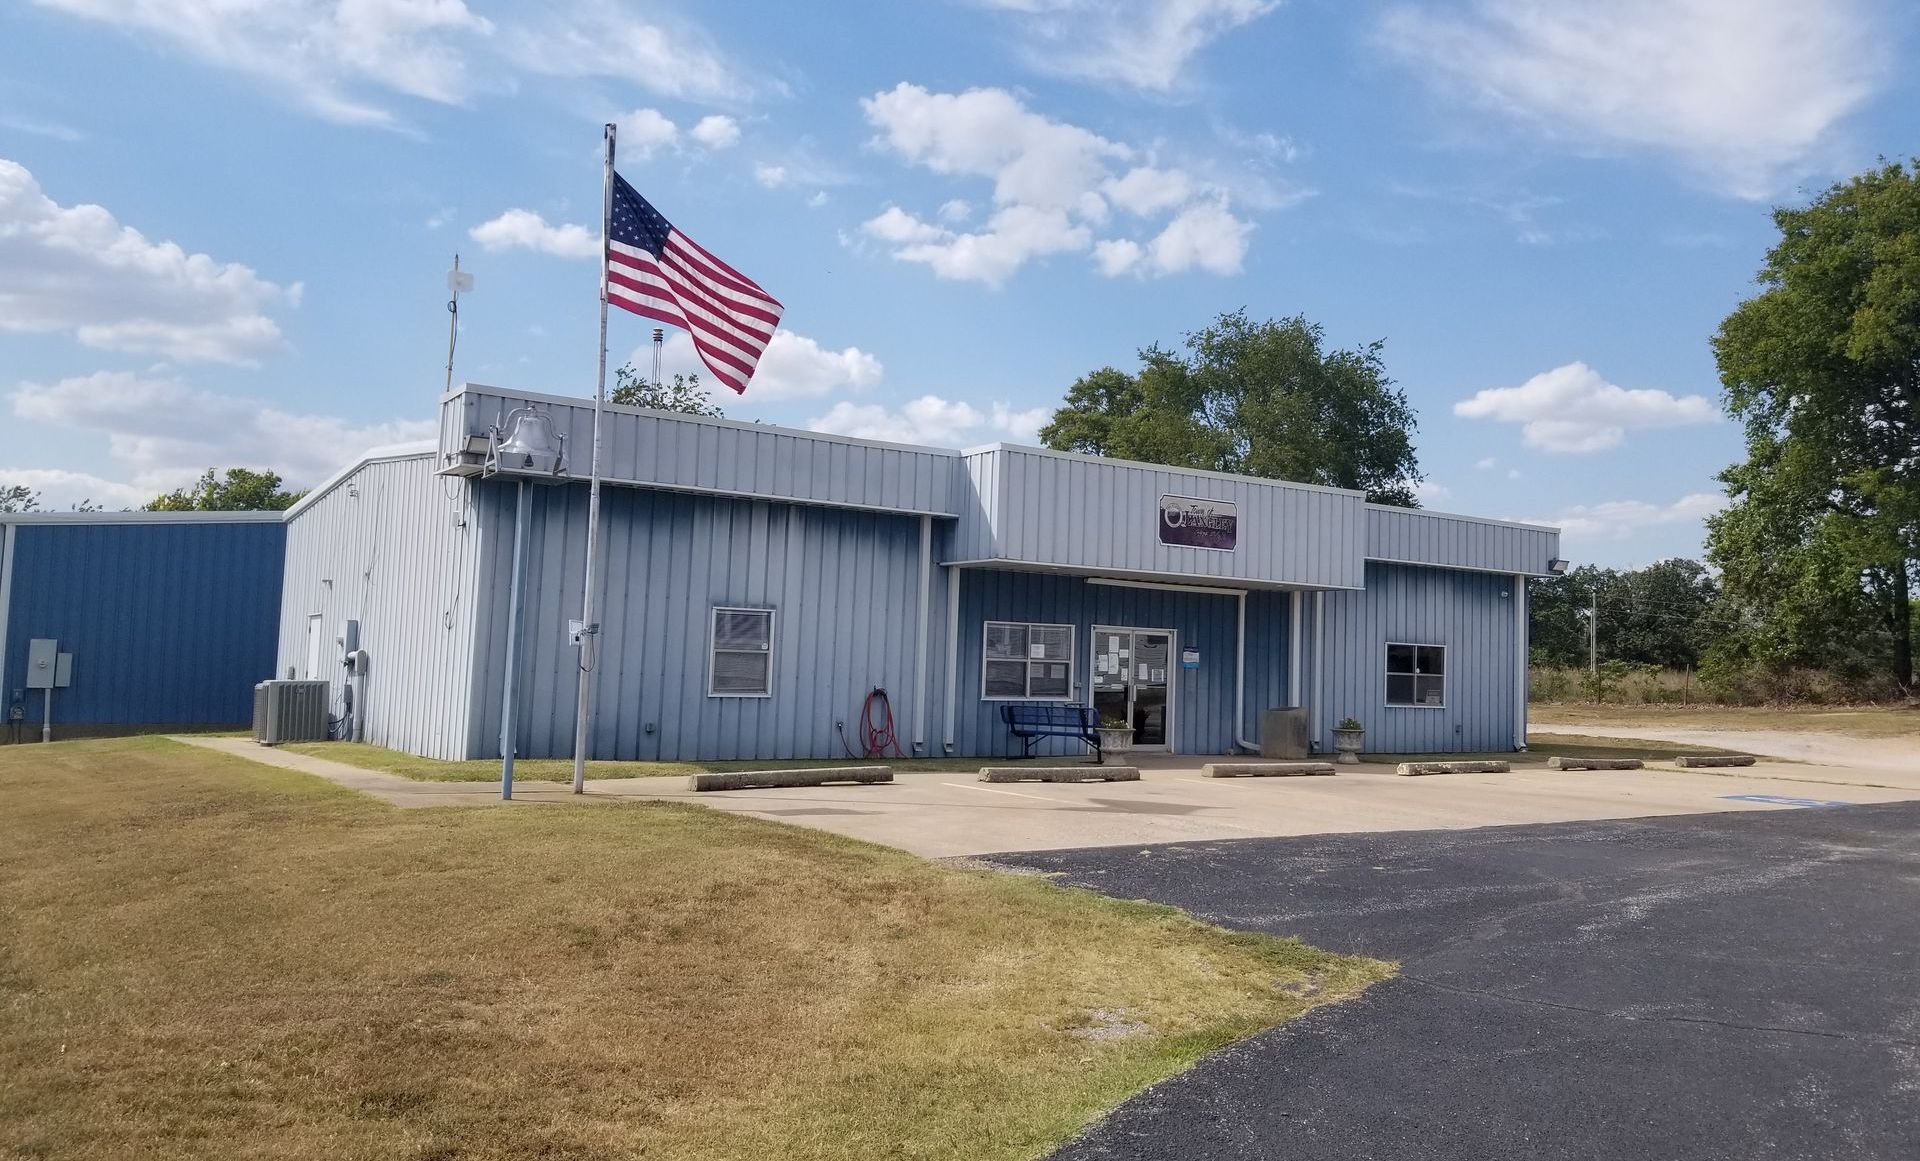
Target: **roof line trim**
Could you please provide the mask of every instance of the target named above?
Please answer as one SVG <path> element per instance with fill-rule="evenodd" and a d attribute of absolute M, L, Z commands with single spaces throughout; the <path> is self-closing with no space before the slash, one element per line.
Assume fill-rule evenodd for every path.
<path fill-rule="evenodd" d="M 635 407 L 608 403 L 602 406 L 606 411 L 690 424 L 790 436 L 863 447 L 918 452 L 958 459 L 962 453 L 953 448 L 860 438 L 781 425 Z M 442 405 L 470 393 L 578 407 L 592 407 L 592 399 L 521 390 L 478 383 L 467 382 L 439 398 Z"/>
<path fill-rule="evenodd" d="M 1515 528 L 1559 534 L 1563 533 L 1560 527 L 1523 521 L 1478 516 L 1433 510 L 1367 502 L 1364 506 L 1368 509 L 1400 514 L 1422 515 L 1438 519 L 1448 519 L 1507 528 Z"/>
<path fill-rule="evenodd" d="M 418 458 L 437 459 L 439 452 L 438 439 L 372 447 L 324 480 L 283 513 L 283 518 L 290 522 L 316 504 L 326 495 L 344 483 L 363 468 L 373 464 Z"/>

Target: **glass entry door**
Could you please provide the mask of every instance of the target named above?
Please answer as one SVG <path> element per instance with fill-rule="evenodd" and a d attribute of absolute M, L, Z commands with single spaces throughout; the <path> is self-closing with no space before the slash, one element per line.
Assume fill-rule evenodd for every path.
<path fill-rule="evenodd" d="M 1092 636 L 1093 705 L 1103 721 L 1118 719 L 1128 722 L 1134 728 L 1133 747 L 1145 750 L 1169 750 L 1171 703 L 1171 662 L 1174 654 L 1172 630 L 1095 627 Z"/>

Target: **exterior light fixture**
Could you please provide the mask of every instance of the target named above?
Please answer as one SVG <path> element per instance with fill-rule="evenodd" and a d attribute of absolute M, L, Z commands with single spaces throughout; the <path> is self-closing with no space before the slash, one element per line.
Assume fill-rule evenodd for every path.
<path fill-rule="evenodd" d="M 1547 568 L 1550 573 L 1556 576 L 1565 575 L 1568 570 L 1570 561 L 1563 559 L 1555 558 L 1548 561 Z"/>

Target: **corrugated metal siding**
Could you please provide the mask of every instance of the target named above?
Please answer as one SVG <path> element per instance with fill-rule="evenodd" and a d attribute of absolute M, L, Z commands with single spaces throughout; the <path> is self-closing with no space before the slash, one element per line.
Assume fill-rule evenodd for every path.
<path fill-rule="evenodd" d="M 1000 480 L 1004 458 L 998 448 L 967 453 L 960 461 L 964 481 L 960 497 L 960 515 L 943 559 L 953 561 L 980 560 L 998 556 L 996 537 L 997 504 L 1000 494 Z"/>
<path fill-rule="evenodd" d="M 914 517 L 629 489 L 603 492 L 605 595 L 592 750 L 597 758 L 639 759 L 845 757 L 834 722 L 845 721 L 848 740 L 855 740 L 862 700 L 874 686 L 889 690 L 903 750 L 911 740 L 920 562 L 920 520 Z M 519 752 L 528 757 L 571 755 L 577 677 L 576 653 L 564 637 L 565 622 L 580 615 L 587 489 L 576 484 L 538 488 L 530 525 Z M 482 485 L 490 598 L 483 620 L 473 745 L 496 755 L 513 513 L 513 486 L 493 480 Z M 710 610 L 717 605 L 774 608 L 774 696 L 767 698 L 707 697 Z M 944 592 L 937 575 L 932 590 L 927 668 L 934 686 L 940 674 Z M 937 692 L 929 689 L 928 720 L 936 723 Z"/>
<path fill-rule="evenodd" d="M 865 509 L 957 515 L 960 483 L 957 452 L 863 442 L 760 424 L 740 423 L 608 406 L 602 417 L 602 476 L 605 481 Z M 590 463 L 593 409 L 590 403 L 469 386 L 442 405 L 442 453 L 464 447 L 468 435 L 480 435 L 512 409 L 528 402 L 548 412 L 566 439 L 571 474 L 584 478 Z"/>
<path fill-rule="evenodd" d="M 1359 495 L 1274 482 L 1036 452 L 1030 449 L 1002 448 L 998 494 L 988 502 L 997 558 L 1083 569 L 1227 579 L 1319 587 L 1358 587 L 1362 577 L 1363 503 Z M 1235 502 L 1238 521 L 1237 548 L 1225 551 L 1161 544 L 1158 531 L 1160 497 L 1168 494 Z"/>
<path fill-rule="evenodd" d="M 55 737 L 62 723 L 129 725 L 231 725 L 250 721 L 252 685 L 272 672 L 283 560 L 284 524 L 272 523 L 19 524 L 16 535 L 3 683 L 8 690 L 23 686 L 29 639 L 54 637 L 74 658 L 73 684 L 53 693 Z M 28 723 L 40 721 L 40 693 L 26 692 Z"/>
<path fill-rule="evenodd" d="M 1174 666 L 1174 732 L 1178 753 L 1215 755 L 1230 750 L 1235 734 L 1233 723 L 1237 600 L 1228 596 L 1093 584 L 1077 577 L 1046 573 L 983 569 L 963 569 L 958 654 L 955 754 L 1009 757 L 1022 751 L 999 716 L 1001 703 L 980 697 L 984 621 L 999 620 L 1072 624 L 1075 628 L 1075 702 L 1088 703 L 1093 626 L 1171 629 L 1177 633 L 1176 648 L 1199 647 L 1200 667 L 1193 671 Z M 1286 705 L 1287 594 L 1257 590 L 1249 594 L 1245 738 L 1256 739 L 1261 709 Z M 1035 753 L 1084 754 L 1085 746 L 1055 738 L 1035 747 Z"/>
<path fill-rule="evenodd" d="M 1500 751 L 1512 749 L 1515 707 L 1515 626 L 1512 578 L 1491 574 L 1368 563 L 1365 592 L 1326 595 L 1326 637 L 1325 704 L 1315 715 L 1324 740 L 1335 722 L 1350 715 L 1366 726 L 1368 751 L 1384 753 Z M 1447 645 L 1446 707 L 1439 709 L 1385 705 L 1385 648 L 1388 642 Z"/>
<path fill-rule="evenodd" d="M 1542 528 L 1394 507 L 1366 506 L 1366 556 L 1371 560 L 1414 563 L 1504 573 L 1545 574 L 1548 562 L 1559 555 L 1559 532 Z"/>
<path fill-rule="evenodd" d="M 428 455 L 367 464 L 289 522 L 276 674 L 306 667 L 308 615 L 319 614 L 329 660 L 338 654 L 333 642 L 344 619 L 360 620 L 360 645 L 369 655 L 365 733 L 368 742 L 430 757 L 456 759 L 468 757 L 473 637 L 478 597 L 475 570 L 480 535 L 467 482 L 433 476 L 437 457 Z M 329 664 L 336 715 L 343 707 L 344 673 Z"/>

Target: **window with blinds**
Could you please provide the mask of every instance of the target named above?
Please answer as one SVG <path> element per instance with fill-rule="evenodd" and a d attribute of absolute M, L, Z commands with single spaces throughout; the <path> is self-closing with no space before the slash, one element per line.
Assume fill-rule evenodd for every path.
<path fill-rule="evenodd" d="M 709 697 L 767 697 L 771 695 L 771 653 L 773 610 L 715 607 L 712 612 Z"/>
<path fill-rule="evenodd" d="M 1073 695 L 1074 627 L 1070 625 L 989 621 L 984 626 L 982 669 L 982 700 L 1071 700 Z"/>

